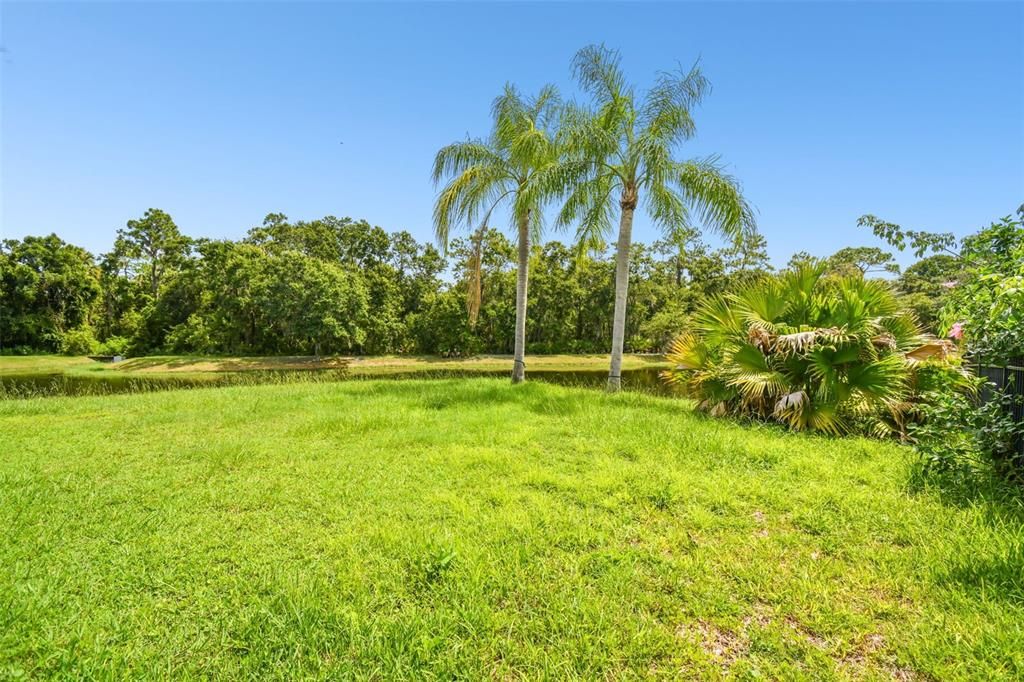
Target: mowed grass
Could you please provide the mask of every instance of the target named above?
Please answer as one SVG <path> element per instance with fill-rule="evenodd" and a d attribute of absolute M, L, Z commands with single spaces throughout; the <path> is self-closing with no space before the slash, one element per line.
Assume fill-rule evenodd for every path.
<path fill-rule="evenodd" d="M 1024 516 L 1019 503 L 982 496 L 952 498 L 916 482 L 910 450 L 868 440 L 807 437 L 701 418 L 679 400 L 490 379 L 297 384 L 225 388 L 102 397 L 0 401 L 0 678 L 378 678 L 598 678 L 1011 679 L 1024 675 Z"/>

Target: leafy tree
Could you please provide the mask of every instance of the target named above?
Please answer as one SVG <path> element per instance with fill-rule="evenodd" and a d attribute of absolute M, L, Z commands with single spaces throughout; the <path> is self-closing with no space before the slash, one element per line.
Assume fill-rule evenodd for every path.
<path fill-rule="evenodd" d="M 281 349 L 286 352 L 312 353 L 318 357 L 324 349 L 334 354 L 350 351 L 361 343 L 365 334 L 368 312 L 368 300 L 365 288 L 359 277 L 336 264 L 309 257 L 296 252 L 285 252 L 269 259 L 267 276 L 257 293 L 258 303 L 279 334 Z"/>
<path fill-rule="evenodd" d="M 182 235 L 170 215 L 160 209 L 150 208 L 141 219 L 129 220 L 125 229 L 119 229 L 114 252 L 129 261 L 134 269 L 146 280 L 149 296 L 154 299 L 159 298 L 160 287 L 168 270 L 180 266 L 189 253 L 192 241 L 187 237 Z"/>
<path fill-rule="evenodd" d="M 754 281 L 772 272 L 767 251 L 767 241 L 764 236 L 755 232 L 743 234 L 738 241 L 723 250 L 723 260 L 731 281 L 735 284 Z"/>
<path fill-rule="evenodd" d="M 934 333 L 938 332 L 939 316 L 949 293 L 957 284 L 962 275 L 962 265 L 960 259 L 946 254 L 936 254 L 925 258 L 911 265 L 901 274 L 896 283 L 898 290 L 902 293 L 905 305 L 915 313 L 924 327 Z"/>
<path fill-rule="evenodd" d="M 123 244 L 115 243 L 114 248 L 108 253 L 102 255 L 99 261 L 99 267 L 101 290 L 98 319 L 96 323 L 96 329 L 101 338 L 116 336 L 134 337 L 139 328 L 139 312 L 145 303 L 146 289 L 145 285 L 132 275 L 132 264 Z"/>
<path fill-rule="evenodd" d="M 434 225 L 438 240 L 446 250 L 451 229 L 459 224 L 486 226 L 494 209 L 503 202 L 508 203 L 516 232 L 518 246 L 513 384 L 525 379 L 525 352 L 530 243 L 540 237 L 544 205 L 566 185 L 566 174 L 556 137 L 555 125 L 558 112 L 558 96 L 554 86 L 544 86 L 536 97 L 524 98 L 512 85 L 506 85 L 505 91 L 495 100 L 492 111 L 493 129 L 488 139 L 453 143 L 439 150 L 435 159 L 432 176 L 435 184 L 450 177 L 438 196 L 434 211 Z"/>
<path fill-rule="evenodd" d="M 90 323 L 94 305 L 100 294 L 99 276 L 92 255 L 82 248 L 66 243 L 54 234 L 44 237 L 27 236 L 22 240 L 4 240 L 0 246 L 0 348 L 21 346 L 31 350 L 56 351 L 60 349 L 62 336 L 71 329 L 86 326 Z"/>
<path fill-rule="evenodd" d="M 898 274 L 899 268 L 891 254 L 876 247 L 845 247 L 827 259 L 828 266 L 834 273 L 842 275 L 854 275 L 865 277 L 873 273 L 881 273 Z"/>
<path fill-rule="evenodd" d="M 786 270 L 796 270 L 805 267 L 812 266 L 822 261 L 809 253 L 801 250 L 791 256 L 787 263 Z"/>
<path fill-rule="evenodd" d="M 916 257 L 920 258 L 929 251 L 936 253 L 945 252 L 950 255 L 956 256 L 960 255 L 954 250 L 957 242 L 955 235 L 951 233 L 937 233 L 925 231 L 905 230 L 897 224 L 882 220 L 873 215 L 867 214 L 858 219 L 858 226 L 871 228 L 874 234 L 902 252 L 909 243 Z"/>
<path fill-rule="evenodd" d="M 1005 362 L 1024 355 L 1024 210 L 1015 218 L 1008 216 L 963 240 L 961 252 L 962 270 L 960 281 L 952 289 L 942 315 L 943 326 L 948 329 L 959 323 L 970 352 L 991 362 Z"/>
<path fill-rule="evenodd" d="M 578 51 L 573 63 L 575 77 L 594 102 L 590 109 L 573 109 L 570 114 L 572 149 L 589 163 L 590 174 L 570 192 L 558 218 L 562 225 L 578 224 L 580 242 L 589 247 L 601 244 L 610 231 L 616 202 L 620 211 L 615 270 L 615 302 L 612 329 L 612 345 L 608 389 L 614 391 L 621 387 L 621 367 L 625 336 L 633 214 L 642 201 L 653 221 L 668 231 L 691 225 L 693 211 L 703 224 L 734 239 L 754 230 L 754 216 L 735 179 L 725 174 L 715 157 L 678 162 L 672 156 L 677 145 L 693 137 L 696 128 L 691 113 L 710 88 L 698 65 L 689 70 L 660 74 L 654 86 L 639 101 L 621 73 L 619 54 L 602 46 L 590 46 Z"/>

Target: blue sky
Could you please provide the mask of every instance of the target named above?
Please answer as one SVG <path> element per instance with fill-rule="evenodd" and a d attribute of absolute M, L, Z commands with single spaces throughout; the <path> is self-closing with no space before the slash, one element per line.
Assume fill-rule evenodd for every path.
<path fill-rule="evenodd" d="M 283 212 L 295 219 L 346 215 L 429 240 L 434 189 L 428 178 L 432 155 L 444 143 L 488 131 L 490 102 L 507 80 L 530 92 L 551 81 L 574 97 L 568 62 L 579 47 L 598 41 L 621 50 L 626 74 L 641 87 L 658 71 L 699 58 L 715 89 L 697 114 L 698 138 L 680 150 L 681 157 L 719 153 L 759 211 L 759 226 L 778 265 L 799 249 L 825 256 L 843 246 L 876 244 L 854 224 L 859 215 L 870 212 L 908 227 L 968 233 L 1014 210 L 1024 199 L 1024 3 L 855 3 L 501 4 L 39 3 L 2 3 L 2 199 L 0 237 L 54 232 L 97 253 L 110 248 L 116 229 L 151 206 L 164 208 L 188 235 L 238 238 L 270 212 Z M 635 238 L 649 242 L 658 234 L 642 216 L 636 221 Z"/>

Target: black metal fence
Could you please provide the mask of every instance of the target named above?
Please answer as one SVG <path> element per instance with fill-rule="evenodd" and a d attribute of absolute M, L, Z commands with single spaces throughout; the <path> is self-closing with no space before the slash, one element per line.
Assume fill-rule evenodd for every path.
<path fill-rule="evenodd" d="M 975 365 L 978 375 L 988 380 L 989 385 L 981 391 L 981 401 L 986 402 L 992 399 L 996 390 L 1005 395 L 1015 396 L 1011 409 L 1014 420 L 1019 424 L 1024 423 L 1024 356 L 1011 359 L 1006 365 L 995 365 L 979 363 Z M 1016 439 L 1014 446 L 1019 457 L 1024 458 L 1024 436 L 1020 435 Z"/>

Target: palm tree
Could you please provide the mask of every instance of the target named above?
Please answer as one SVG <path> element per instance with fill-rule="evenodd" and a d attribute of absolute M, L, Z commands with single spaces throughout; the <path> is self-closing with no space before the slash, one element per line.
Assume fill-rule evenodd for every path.
<path fill-rule="evenodd" d="M 447 177 L 451 178 L 440 192 L 434 210 L 434 225 L 438 242 L 446 251 L 451 229 L 461 223 L 472 230 L 478 223 L 482 232 L 496 206 L 507 203 L 518 239 L 518 259 L 514 362 L 512 381 L 517 384 L 525 379 L 525 334 L 530 243 L 540 237 L 544 205 L 568 183 L 565 165 L 561 163 L 556 131 L 560 105 L 556 88 L 546 85 L 535 98 L 523 98 L 513 85 L 507 84 L 504 91 L 493 103 L 493 129 L 489 137 L 450 144 L 439 150 L 435 158 L 432 175 L 435 186 Z"/>
<path fill-rule="evenodd" d="M 652 220 L 667 232 L 691 226 L 694 215 L 703 225 L 735 240 L 755 230 L 754 216 L 735 179 L 724 173 L 716 157 L 679 161 L 672 158 L 676 145 L 693 137 L 696 129 L 690 112 L 708 92 L 709 85 L 696 64 L 691 70 L 659 74 L 655 85 L 638 101 L 619 68 L 620 54 L 603 46 L 587 46 L 575 54 L 573 72 L 582 88 L 594 99 L 592 109 L 569 108 L 567 126 L 570 149 L 589 162 L 589 176 L 569 193 L 558 219 L 560 225 L 578 224 L 580 243 L 589 246 L 600 244 L 611 230 L 616 197 L 620 211 L 615 274 L 615 298 L 610 371 L 607 389 L 614 392 L 621 388 L 621 367 L 624 342 L 631 235 L 634 213 L 641 201 Z"/>

